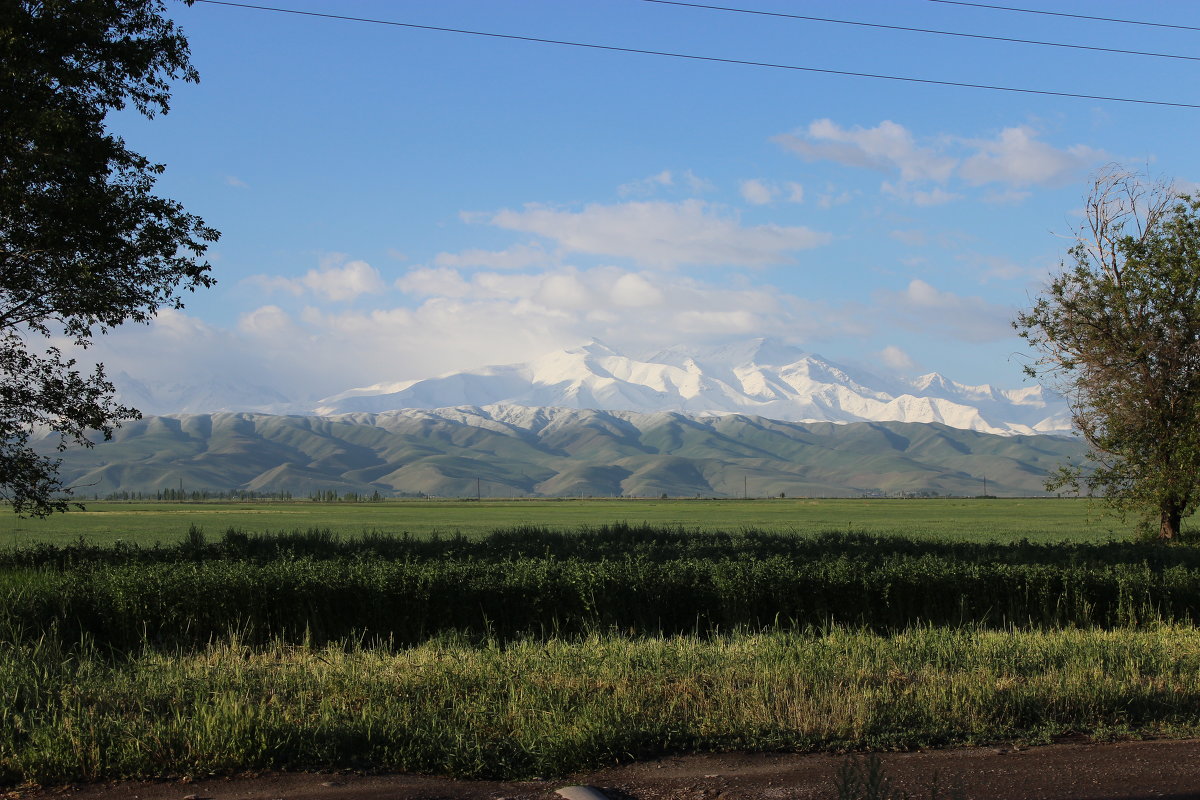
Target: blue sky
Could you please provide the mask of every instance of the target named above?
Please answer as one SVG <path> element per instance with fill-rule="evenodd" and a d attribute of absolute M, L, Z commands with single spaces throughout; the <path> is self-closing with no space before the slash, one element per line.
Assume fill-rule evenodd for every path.
<path fill-rule="evenodd" d="M 1185 187 L 1200 179 L 1194 133 L 1200 110 L 936 86 L 564 47 L 196 3 L 170 5 L 189 38 L 202 83 L 176 87 L 171 114 L 148 122 L 128 113 L 111 121 L 133 148 L 168 166 L 158 188 L 225 234 L 210 254 L 218 287 L 189 297 L 185 311 L 163 314 L 151 328 L 125 326 L 92 349 L 111 368 L 147 380 L 238 380 L 275 387 L 294 399 L 491 363 L 515 362 L 596 337 L 635 355 L 675 344 L 770 335 L 847 363 L 908 375 L 937 370 L 962 382 L 1020 386 L 1023 347 L 1007 323 L 1036 293 L 1068 248 L 1090 173 L 1112 161 L 1176 179 Z M 820 68 L 1177 102 L 1196 102 L 1200 62 L 985 41 L 690 8 L 633 0 L 276 0 L 279 7 L 401 22 Z M 844 2 L 748 0 L 738 8 L 1165 53 L 1195 53 L 1200 33 L 990 10 L 922 0 Z M 1030 0 L 1039 9 L 1200 25 L 1200 8 L 1191 3 Z"/>

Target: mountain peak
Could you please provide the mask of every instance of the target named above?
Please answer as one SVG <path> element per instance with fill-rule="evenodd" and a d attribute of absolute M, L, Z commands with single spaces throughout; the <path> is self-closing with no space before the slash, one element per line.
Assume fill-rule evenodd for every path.
<path fill-rule="evenodd" d="M 747 414 L 797 422 L 828 421 L 938 422 L 957 428 L 1004 434 L 1065 431 L 1060 404 L 1020 390 L 1004 391 L 961 385 L 932 372 L 906 385 L 882 385 L 879 379 L 865 373 L 855 375 L 839 365 L 775 339 L 762 337 L 713 346 L 680 345 L 641 359 L 627 357 L 598 339 L 573 348 L 552 352 L 526 363 L 468 370 L 413 382 L 395 390 L 352 390 L 320 402 L 319 414 L 441 408 L 449 406 L 504 406 L 585 409 L 646 413 L 675 412 L 690 414 Z"/>
<path fill-rule="evenodd" d="M 597 338 L 593 338 L 584 344 L 562 351 L 570 354 L 574 354 L 578 353 L 595 356 L 621 356 L 618 352 L 601 340 Z"/>
<path fill-rule="evenodd" d="M 646 361 L 654 363 L 665 363 L 678 365 L 689 360 L 700 363 L 728 368 L 752 364 L 763 366 L 780 366 L 794 363 L 813 355 L 772 337 L 757 337 L 715 346 L 689 345 L 679 345 L 662 350 L 648 357 Z"/>

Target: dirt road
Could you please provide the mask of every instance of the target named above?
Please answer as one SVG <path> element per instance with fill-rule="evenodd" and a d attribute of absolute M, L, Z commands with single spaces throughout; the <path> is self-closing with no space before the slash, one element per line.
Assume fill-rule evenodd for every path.
<path fill-rule="evenodd" d="M 13 792 L 24 800 L 292 800 L 559 800 L 558 789 L 574 784 L 594 785 L 614 800 L 794 800 L 835 797 L 834 774 L 845 758 L 833 755 L 753 754 L 683 756 L 626 765 L 561 780 L 521 782 L 475 782 L 407 775 L 283 774 L 189 782 L 134 782 Z M 1200 799 L 1200 740 L 1105 743 L 1068 742 L 1020 750 L 997 747 L 886 754 L 881 757 L 886 775 L 916 798 L 928 797 L 930 777 L 937 771 L 943 788 L 957 781 L 972 800 L 1103 800 Z"/>

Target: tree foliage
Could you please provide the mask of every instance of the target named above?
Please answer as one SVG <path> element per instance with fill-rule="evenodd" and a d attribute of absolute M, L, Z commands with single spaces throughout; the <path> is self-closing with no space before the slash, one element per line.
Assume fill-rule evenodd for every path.
<path fill-rule="evenodd" d="M 165 16 L 162 0 L 0 0 L 0 492 L 21 513 L 44 515 L 67 506 L 55 459 L 34 452 L 30 440 L 49 431 L 60 451 L 70 444 L 90 445 L 91 430 L 110 438 L 113 426 L 138 414 L 118 404 L 101 365 L 86 374 L 54 344 L 57 337 L 84 348 L 93 337 L 127 321 L 146 323 L 162 308 L 182 308 L 181 293 L 213 284 L 208 264 L 199 259 L 219 234 L 176 202 L 153 194 L 154 182 L 164 167 L 131 150 L 105 126 L 108 113 L 131 105 L 148 118 L 168 111 L 171 80 L 197 81 L 183 33 Z"/>
<path fill-rule="evenodd" d="M 1032 375 L 1052 378 L 1069 401 L 1074 425 L 1090 446 L 1096 469 L 1085 475 L 1074 469 L 1063 469 L 1047 488 L 1078 487 L 1080 480 L 1123 510 L 1144 513 L 1148 528 L 1164 540 L 1178 536 L 1181 520 L 1195 511 L 1200 500 L 1200 201 L 1178 193 L 1169 185 L 1112 167 L 1099 174 L 1087 199 L 1085 219 L 1065 266 L 1030 310 L 1020 314 L 1014 324 L 1040 355 L 1026 370 Z"/>

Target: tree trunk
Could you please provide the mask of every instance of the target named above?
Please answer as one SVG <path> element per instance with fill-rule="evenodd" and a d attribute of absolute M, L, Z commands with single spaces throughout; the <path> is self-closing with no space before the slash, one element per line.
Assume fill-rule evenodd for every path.
<path fill-rule="evenodd" d="M 1160 515 L 1160 531 L 1158 537 L 1160 541 L 1169 541 L 1174 539 L 1178 535 L 1180 528 L 1182 515 L 1180 509 L 1174 503 L 1161 508 Z"/>

